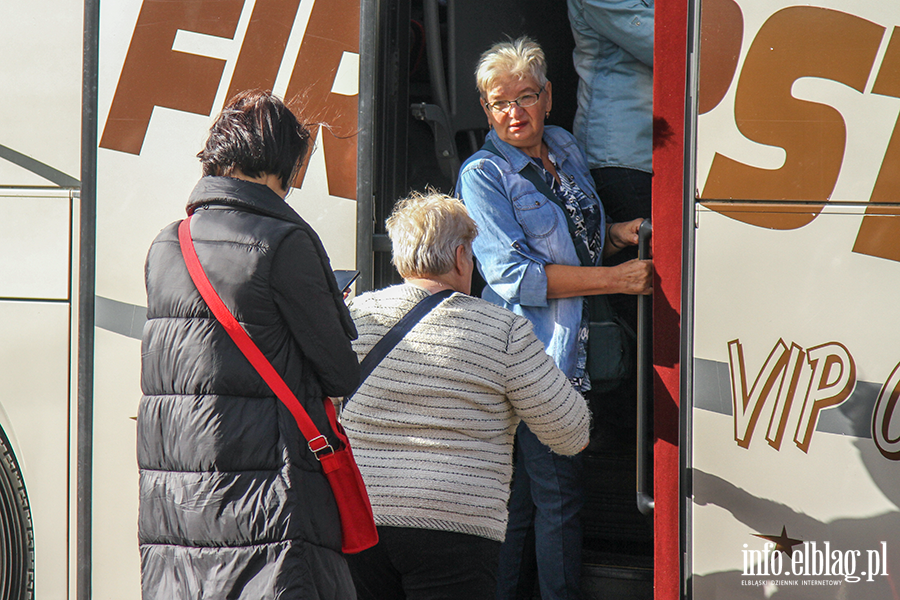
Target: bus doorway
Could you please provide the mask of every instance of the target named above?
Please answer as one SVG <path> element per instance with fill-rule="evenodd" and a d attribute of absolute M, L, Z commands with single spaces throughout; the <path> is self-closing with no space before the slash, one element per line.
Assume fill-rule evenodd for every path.
<path fill-rule="evenodd" d="M 488 130 L 475 85 L 474 71 L 478 56 L 495 42 L 527 34 L 540 44 L 548 57 L 548 77 L 553 85 L 553 110 L 547 122 L 571 130 L 576 108 L 577 75 L 572 64 L 573 39 L 564 2 L 550 3 L 535 0 L 483 2 L 472 0 L 395 0 L 374 6 L 363 1 L 362 56 L 366 60 L 366 11 L 370 11 L 372 42 L 380 45 L 368 55 L 374 57 L 373 81 L 365 82 L 370 71 L 361 67 L 361 98 L 369 88 L 374 98 L 370 116 L 360 121 L 373 123 L 372 160 L 373 234 L 373 288 L 379 288 L 401 281 L 390 263 L 390 246 L 383 225 L 395 202 L 412 190 L 422 190 L 429 186 L 453 194 L 459 165 L 480 147 Z M 593 409 L 599 435 L 585 459 L 586 504 L 583 513 L 583 586 L 586 598 L 653 598 L 653 519 L 639 511 L 635 500 L 636 416 L 635 400 L 603 403 L 603 397 Z M 484 284 L 477 273 L 472 293 L 478 293 Z M 367 161 L 361 140 L 360 163 Z"/>

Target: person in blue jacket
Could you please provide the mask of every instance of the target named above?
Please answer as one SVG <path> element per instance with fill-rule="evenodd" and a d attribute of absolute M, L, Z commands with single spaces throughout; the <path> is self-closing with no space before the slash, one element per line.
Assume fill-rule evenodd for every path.
<path fill-rule="evenodd" d="M 543 125 L 552 107 L 552 87 L 546 76 L 546 61 L 541 47 L 528 37 L 495 44 L 481 56 L 476 72 L 477 87 L 491 130 L 486 138 L 494 148 L 477 151 L 462 165 L 457 189 L 481 232 L 472 245 L 486 284 L 482 297 L 528 318 L 547 352 L 579 391 L 586 394 L 592 388 L 586 365 L 589 314 L 585 309 L 587 295 L 651 293 L 652 263 L 646 260 L 632 260 L 613 267 L 602 266 L 603 258 L 637 243 L 640 220 L 608 224 L 583 154 L 573 136 L 562 128 Z M 564 457 L 552 454 L 523 424 L 517 430 L 517 455 L 506 538 L 501 548 L 497 599 L 532 598 L 535 573 L 529 566 L 535 561 L 542 599 L 579 598 L 582 534 L 579 512 L 583 504 L 582 465 L 580 456 Z M 525 176 L 527 168 L 538 171 L 577 226 L 574 239 L 567 228 L 567 215 Z M 589 248 L 591 265 L 583 267 L 576 250 L 576 242 Z M 535 539 L 535 552 L 530 551 L 528 539 Z"/>
<path fill-rule="evenodd" d="M 573 59 L 579 78 L 576 116 L 572 130 L 584 150 L 597 189 L 611 218 L 618 221 L 651 216 L 652 141 L 653 129 L 652 109 L 654 22 L 654 0 L 568 0 L 568 15 L 575 43 Z"/>

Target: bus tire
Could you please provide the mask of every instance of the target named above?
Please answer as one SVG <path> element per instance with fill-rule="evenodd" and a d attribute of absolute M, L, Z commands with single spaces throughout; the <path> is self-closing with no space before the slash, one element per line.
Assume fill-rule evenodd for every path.
<path fill-rule="evenodd" d="M 32 600 L 34 592 L 34 538 L 31 513 L 22 475 L 8 439 L 0 428 L 0 600 Z"/>

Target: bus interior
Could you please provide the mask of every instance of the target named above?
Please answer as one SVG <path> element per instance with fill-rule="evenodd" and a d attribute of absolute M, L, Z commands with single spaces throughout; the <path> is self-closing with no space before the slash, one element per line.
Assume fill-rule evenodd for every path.
<path fill-rule="evenodd" d="M 378 15 L 371 15 L 376 48 L 370 55 L 375 57 L 373 139 L 373 241 L 374 261 L 373 288 L 377 289 L 401 281 L 390 263 L 390 246 L 383 225 L 396 200 L 411 192 L 429 187 L 452 194 L 460 164 L 481 146 L 488 129 L 475 84 L 474 71 L 478 56 L 495 42 L 528 34 L 544 48 L 548 64 L 548 77 L 553 85 L 553 109 L 546 123 L 571 130 L 576 108 L 577 75 L 572 64 L 573 39 L 564 2 L 529 0 L 483 2 L 474 0 L 392 0 L 378 4 Z M 583 585 L 586 597 L 653 598 L 653 516 L 640 513 L 635 500 L 636 402 L 601 402 L 594 406 L 596 449 L 585 454 L 586 503 L 582 513 L 583 531 Z M 473 295 L 485 285 L 476 269 Z M 366 32 L 362 31 L 362 52 L 365 57 Z M 361 18 L 365 30 L 368 16 Z"/>

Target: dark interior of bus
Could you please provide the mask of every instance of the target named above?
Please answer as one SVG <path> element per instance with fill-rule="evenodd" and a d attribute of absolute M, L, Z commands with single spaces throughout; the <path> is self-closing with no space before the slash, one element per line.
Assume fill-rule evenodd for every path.
<path fill-rule="evenodd" d="M 528 0 L 393 0 L 377 3 L 377 61 L 375 80 L 374 182 L 374 285 L 376 289 L 401 281 L 390 263 L 390 247 L 383 227 L 395 201 L 411 191 L 430 187 L 452 194 L 459 165 L 481 146 L 488 129 L 475 86 L 474 71 L 478 56 L 496 41 L 526 34 L 537 40 L 547 54 L 549 78 L 553 85 L 553 110 L 547 122 L 571 130 L 575 113 L 577 78 L 572 62 L 573 41 L 564 1 Z M 584 531 L 584 591 L 587 598 L 652 598 L 653 540 L 652 518 L 639 512 L 635 499 L 635 412 L 632 401 L 593 407 L 595 427 L 601 434 L 599 446 L 585 457 L 587 497 L 582 516 Z M 476 295 L 484 283 L 476 273 L 472 291 Z"/>

